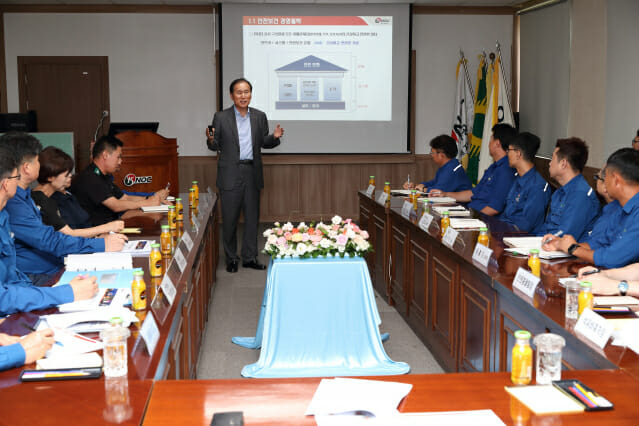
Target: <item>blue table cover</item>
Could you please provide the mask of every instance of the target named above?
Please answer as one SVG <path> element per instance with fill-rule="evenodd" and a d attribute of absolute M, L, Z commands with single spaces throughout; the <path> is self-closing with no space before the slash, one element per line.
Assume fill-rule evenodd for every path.
<path fill-rule="evenodd" d="M 380 375 L 393 375 L 409 373 L 410 367 L 405 363 L 392 361 L 385 352 L 378 328 L 381 320 L 378 312 L 367 266 L 363 258 L 274 259 L 269 263 L 267 281 L 257 329 L 255 337 L 233 337 L 232 342 L 248 348 L 262 348 L 258 362 L 243 367 L 242 376 L 257 378 Z"/>

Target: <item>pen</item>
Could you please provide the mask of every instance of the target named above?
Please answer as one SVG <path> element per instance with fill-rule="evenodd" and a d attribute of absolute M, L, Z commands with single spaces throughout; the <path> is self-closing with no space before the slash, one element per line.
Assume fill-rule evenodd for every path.
<path fill-rule="evenodd" d="M 30 331 L 35 332 L 36 330 L 36 329 L 24 322 L 21 322 L 20 325 Z"/>
<path fill-rule="evenodd" d="M 168 191 L 170 187 L 170 182 L 167 182 L 167 184 L 165 188 L 165 190 L 166 190 Z"/>
<path fill-rule="evenodd" d="M 587 271 L 582 274 L 582 276 L 584 276 L 594 274 L 601 272 L 599 269 L 595 269 L 593 270 Z"/>
<path fill-rule="evenodd" d="M 552 237 L 559 237 L 564 233 L 562 232 L 564 231 L 560 230 L 558 231 L 550 237 L 543 241 L 542 240 L 542 245 L 543 245 L 549 242 L 554 238 Z"/>

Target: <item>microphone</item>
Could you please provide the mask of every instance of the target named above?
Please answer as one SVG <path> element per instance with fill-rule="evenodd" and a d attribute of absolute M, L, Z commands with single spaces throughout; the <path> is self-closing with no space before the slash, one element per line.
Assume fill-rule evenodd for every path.
<path fill-rule="evenodd" d="M 97 141 L 97 135 L 99 130 L 101 129 L 104 119 L 109 116 L 109 112 L 105 110 L 102 113 L 102 114 L 97 127 L 95 131 L 93 140 L 96 141 Z"/>

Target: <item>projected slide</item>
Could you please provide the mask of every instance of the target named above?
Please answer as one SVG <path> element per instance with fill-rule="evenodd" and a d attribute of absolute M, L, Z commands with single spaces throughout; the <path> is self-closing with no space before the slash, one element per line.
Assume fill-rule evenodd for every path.
<path fill-rule="evenodd" d="M 251 105 L 266 112 L 270 120 L 383 121 L 391 121 L 392 114 L 392 16 L 243 16 L 243 29 L 244 76 L 255 85 Z"/>

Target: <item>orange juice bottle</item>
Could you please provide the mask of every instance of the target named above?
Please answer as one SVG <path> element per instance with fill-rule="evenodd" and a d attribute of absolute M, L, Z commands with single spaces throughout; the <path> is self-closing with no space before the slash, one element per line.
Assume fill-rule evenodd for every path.
<path fill-rule="evenodd" d="M 146 285 L 144 281 L 144 272 L 139 269 L 133 272 L 132 291 L 131 289 L 132 301 L 132 309 L 136 311 L 146 309 Z"/>
<path fill-rule="evenodd" d="M 488 229 L 485 227 L 481 227 L 477 242 L 484 245 L 484 246 L 489 247 L 489 240 Z"/>
<path fill-rule="evenodd" d="M 190 188 L 189 193 L 189 206 L 191 209 L 196 208 L 197 204 L 196 203 L 195 194 L 195 190 L 192 188 Z"/>
<path fill-rule="evenodd" d="M 368 184 L 374 186 L 375 186 L 375 176 L 371 175 L 370 177 L 369 175 L 369 180 Z"/>
<path fill-rule="evenodd" d="M 175 229 L 177 225 L 177 215 L 176 210 L 174 205 L 169 205 L 168 208 L 167 218 L 170 229 Z"/>
<path fill-rule="evenodd" d="M 175 200 L 176 220 L 179 221 L 183 221 L 183 208 L 182 199 L 180 198 L 176 198 Z"/>
<path fill-rule="evenodd" d="M 511 380 L 513 384 L 520 385 L 526 385 L 530 383 L 532 378 L 532 350 L 529 343 L 529 340 L 531 336 L 530 332 L 523 330 L 519 330 L 514 333 L 516 342 L 512 350 L 511 367 Z"/>
<path fill-rule="evenodd" d="M 593 303 L 592 282 L 580 282 L 580 288 L 581 290 L 578 297 L 578 314 L 581 315 L 585 308 L 593 309 Z"/>
<path fill-rule="evenodd" d="M 447 229 L 450 225 L 449 211 L 444 211 L 442 214 L 440 225 L 441 231 L 441 236 L 443 237 Z"/>
<path fill-rule="evenodd" d="M 528 265 L 531 270 L 532 274 L 533 274 L 538 277 L 540 277 L 540 267 L 539 250 L 537 249 L 531 249 L 529 253 L 530 253 L 530 255 L 528 261 Z"/>
<path fill-rule="evenodd" d="M 162 255 L 160 251 L 160 244 L 154 242 L 151 246 L 151 252 L 149 256 L 149 270 L 151 277 L 158 277 L 162 276 L 163 271 L 162 264 Z"/>
<path fill-rule="evenodd" d="M 195 194 L 195 199 L 197 203 L 199 200 L 199 192 L 198 181 L 192 181 L 192 187 L 190 187 L 194 190 Z"/>
<path fill-rule="evenodd" d="M 413 210 L 416 211 L 418 210 L 418 198 L 416 190 L 412 190 L 411 193 L 411 199 L 413 206 Z"/>
<path fill-rule="evenodd" d="M 386 201 L 385 204 L 386 207 L 390 207 L 391 191 L 390 186 L 390 182 L 385 182 L 384 191 L 387 195 Z"/>
<path fill-rule="evenodd" d="M 161 254 L 164 255 L 170 255 L 172 251 L 172 245 L 171 234 L 169 230 L 169 225 L 161 225 L 162 231 L 160 236 Z"/>

